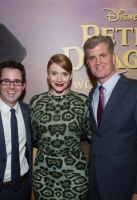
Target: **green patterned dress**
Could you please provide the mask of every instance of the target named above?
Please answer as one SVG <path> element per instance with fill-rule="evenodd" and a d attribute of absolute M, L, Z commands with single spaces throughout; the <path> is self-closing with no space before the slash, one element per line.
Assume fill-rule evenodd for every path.
<path fill-rule="evenodd" d="M 38 149 L 34 166 L 33 181 L 34 193 L 37 200 L 85 200 L 87 196 L 88 192 L 88 169 L 86 160 L 83 152 L 81 148 L 80 142 L 81 134 L 84 133 L 88 135 L 91 135 L 89 120 L 89 103 L 88 99 L 84 94 L 80 94 L 72 91 L 69 91 L 68 93 L 62 96 L 54 96 L 47 92 L 39 95 L 34 96 L 31 100 L 30 105 L 31 119 L 33 131 L 33 140 L 38 142 Z"/>

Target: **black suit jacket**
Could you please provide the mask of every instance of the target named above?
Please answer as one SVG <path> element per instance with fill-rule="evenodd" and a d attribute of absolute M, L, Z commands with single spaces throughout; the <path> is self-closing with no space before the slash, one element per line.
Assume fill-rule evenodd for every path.
<path fill-rule="evenodd" d="M 93 110 L 91 105 L 93 97 L 94 92 L 96 87 L 92 89 L 89 96 L 90 100 L 90 120 L 92 128 L 91 148 L 90 159 L 90 169 L 89 188 L 91 193 L 93 192 L 94 184 L 96 178 L 100 195 L 101 195 L 102 199 L 109 200 L 129 200 L 134 192 L 137 194 L 137 80 L 128 79 L 124 76 L 121 76 L 112 92 L 104 111 L 101 123 L 99 129 L 98 128 L 94 117 Z"/>
<path fill-rule="evenodd" d="M 19 102 L 19 103 L 23 117 L 26 131 L 26 137 L 27 141 L 26 146 L 27 151 L 26 153 L 29 166 L 30 170 L 29 171 L 29 177 L 30 183 L 31 185 L 32 171 L 32 136 L 30 123 L 29 106 L 26 104 L 22 102 Z M 0 190 L 3 182 L 3 180 L 6 166 L 6 162 L 7 158 L 5 142 L 4 133 L 2 121 L 1 114 L 0 115 Z"/>

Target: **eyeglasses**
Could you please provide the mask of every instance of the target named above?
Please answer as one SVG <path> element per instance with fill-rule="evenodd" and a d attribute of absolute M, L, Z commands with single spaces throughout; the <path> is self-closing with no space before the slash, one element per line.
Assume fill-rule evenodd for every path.
<path fill-rule="evenodd" d="M 23 85 L 23 81 L 21 81 L 17 79 L 13 80 L 15 81 L 11 81 L 8 79 L 2 79 L 4 80 L 0 80 L 0 84 L 4 85 L 5 86 L 9 86 L 12 82 L 14 86 L 19 86 Z"/>

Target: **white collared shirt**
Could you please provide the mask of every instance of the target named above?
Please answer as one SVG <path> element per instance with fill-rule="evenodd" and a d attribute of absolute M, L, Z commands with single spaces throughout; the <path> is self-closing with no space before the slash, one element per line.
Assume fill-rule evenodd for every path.
<path fill-rule="evenodd" d="M 104 89 L 103 93 L 104 91 L 105 103 L 105 107 L 107 103 L 113 90 L 113 89 L 115 86 L 120 77 L 120 75 L 116 72 L 112 77 L 103 84 Z M 97 110 L 99 99 L 99 86 L 101 85 L 98 81 L 97 83 L 97 88 L 96 88 L 94 93 L 93 96 L 92 106 L 94 115 L 96 121 L 97 123 Z"/>
<path fill-rule="evenodd" d="M 5 143 L 7 155 L 7 160 L 6 167 L 5 171 L 4 178 L 3 182 L 6 182 L 11 181 L 11 131 L 10 120 L 11 114 L 10 110 L 11 108 L 7 105 L 0 99 L 0 109 L 2 120 L 4 132 L 5 139 Z M 14 109 L 16 110 L 16 114 L 18 125 L 19 143 L 19 152 L 20 162 L 21 176 L 25 174 L 29 169 L 29 164 L 28 166 L 27 160 L 25 156 L 26 148 L 26 133 L 24 121 L 20 107 L 18 103 L 15 104 Z"/>

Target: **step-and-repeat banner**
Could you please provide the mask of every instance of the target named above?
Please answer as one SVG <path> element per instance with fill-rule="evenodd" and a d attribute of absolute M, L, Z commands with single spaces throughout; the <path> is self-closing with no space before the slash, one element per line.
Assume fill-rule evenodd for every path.
<path fill-rule="evenodd" d="M 27 81 L 26 94 L 23 101 L 29 103 L 30 99 L 33 95 L 48 91 L 46 72 L 47 63 L 51 56 L 55 54 L 60 53 L 67 55 L 71 60 L 73 64 L 73 75 L 72 90 L 89 95 L 88 94 L 94 83 L 94 77 L 89 73 L 84 65 L 83 43 L 89 37 L 100 34 L 105 35 L 109 35 L 113 38 L 115 45 L 115 50 L 117 58 L 116 66 L 119 73 L 123 73 L 128 77 L 137 79 L 137 1 L 135 0 L 127 2 L 123 0 L 119 1 L 119 0 L 112 1 L 102 0 L 98 1 L 92 0 L 18 0 L 0 0 L 0 63 L 8 59 L 12 59 L 21 62 L 25 66 L 27 75 Z"/>

